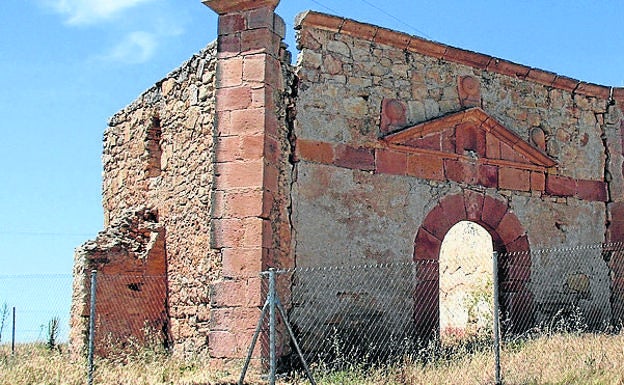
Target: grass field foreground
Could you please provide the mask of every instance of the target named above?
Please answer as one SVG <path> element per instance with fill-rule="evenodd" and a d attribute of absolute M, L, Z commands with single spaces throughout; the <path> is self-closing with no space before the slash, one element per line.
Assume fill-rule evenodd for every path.
<path fill-rule="evenodd" d="M 624 334 L 611 335 L 601 334 L 557 334 L 508 344 L 502 352 L 502 371 L 504 384 L 513 385 L 563 384 L 594 385 L 624 385 Z M 492 351 L 481 351 L 474 353 L 457 353 L 452 356 L 428 361 L 406 359 L 386 367 L 367 368 L 362 365 L 352 366 L 345 370 L 331 371 L 316 367 L 314 373 L 318 384 L 335 385 L 371 385 L 386 384 L 390 385 L 471 384 L 493 384 L 493 362 Z M 236 383 L 239 372 L 235 369 L 229 372 L 215 369 L 201 360 L 181 360 L 162 354 L 147 351 L 142 353 L 115 359 L 98 359 L 94 384 L 121 385 L 216 385 Z M 64 349 L 49 351 L 44 344 L 19 345 L 15 355 L 11 355 L 9 346 L 0 346 L 0 385 L 38 384 L 55 385 L 81 385 L 86 383 L 86 367 L 84 362 L 72 362 Z M 308 383 L 301 374 L 278 380 L 279 384 L 303 385 Z M 266 384 L 256 376 L 249 379 L 248 384 Z"/>

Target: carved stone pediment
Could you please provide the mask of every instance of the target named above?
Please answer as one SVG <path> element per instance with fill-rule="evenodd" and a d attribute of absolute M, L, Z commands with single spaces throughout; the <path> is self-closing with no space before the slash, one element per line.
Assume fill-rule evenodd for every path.
<path fill-rule="evenodd" d="M 437 154 L 444 158 L 456 158 L 473 159 L 485 163 L 511 166 L 521 169 L 550 168 L 556 166 L 556 162 L 539 149 L 524 140 L 497 121 L 480 108 L 475 107 L 440 117 L 401 130 L 385 136 L 383 140 L 390 145 L 409 152 L 424 152 Z"/>

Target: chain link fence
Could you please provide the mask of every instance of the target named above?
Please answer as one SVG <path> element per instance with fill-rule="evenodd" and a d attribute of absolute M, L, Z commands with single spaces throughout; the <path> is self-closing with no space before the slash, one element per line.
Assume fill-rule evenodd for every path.
<path fill-rule="evenodd" d="M 497 383 L 502 383 L 509 345 L 521 340 L 561 333 L 619 333 L 622 325 L 624 256 L 624 244 L 612 243 L 563 248 L 504 253 L 479 253 L 440 255 L 439 260 L 419 260 L 400 263 L 372 264 L 302 268 L 280 271 L 282 291 L 279 296 L 290 299 L 288 317 L 307 362 L 335 369 L 401 362 L 406 356 L 421 362 L 447 356 L 458 350 L 463 352 L 490 351 L 495 362 L 491 373 L 484 373 L 483 382 L 495 378 Z"/>
<path fill-rule="evenodd" d="M 55 345 L 67 343 L 69 335 L 69 321 L 72 287 L 72 274 L 42 275 L 0 275 L 0 344 L 45 343 Z"/>

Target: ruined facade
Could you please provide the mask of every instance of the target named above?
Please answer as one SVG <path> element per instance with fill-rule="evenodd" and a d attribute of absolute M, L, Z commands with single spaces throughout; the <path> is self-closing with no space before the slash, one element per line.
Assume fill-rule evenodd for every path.
<path fill-rule="evenodd" d="M 564 245 L 624 241 L 623 89 L 592 84 L 344 18 L 313 12 L 302 13 L 296 21 L 300 54 L 294 67 L 281 41 L 286 25 L 273 11 L 280 0 L 208 0 L 203 2 L 219 14 L 219 39 L 168 76 L 111 119 L 105 134 L 103 201 L 106 223 L 104 232 L 77 251 L 72 319 L 72 345 L 81 347 L 88 308 L 88 274 L 94 267 L 103 272 L 162 277 L 158 296 L 135 290 L 134 297 L 160 304 L 146 319 L 179 354 L 206 351 L 213 358 L 241 358 L 249 344 L 263 301 L 259 272 L 271 267 L 286 268 L 326 265 L 427 261 L 431 268 L 416 270 L 408 301 L 415 325 L 430 325 L 439 314 L 419 308 L 438 301 L 439 286 L 437 269 L 441 243 L 450 227 L 463 220 L 478 223 L 491 234 L 495 250 L 509 252 Z M 588 278 L 588 297 L 581 305 L 611 322 L 624 317 L 624 260 L 614 253 L 607 262 L 602 252 L 575 262 L 575 271 L 564 271 L 527 253 L 509 259 L 500 273 L 505 306 L 513 315 L 529 312 L 537 319 L 548 298 L 535 297 L 533 287 L 551 285 L 554 292 L 570 274 L 581 272 Z M 131 287 L 97 288 L 121 293 L 108 299 L 125 307 L 123 292 Z M 121 333 L 109 318 L 98 321 L 111 333 Z M 314 285 L 301 279 L 296 285 Z"/>

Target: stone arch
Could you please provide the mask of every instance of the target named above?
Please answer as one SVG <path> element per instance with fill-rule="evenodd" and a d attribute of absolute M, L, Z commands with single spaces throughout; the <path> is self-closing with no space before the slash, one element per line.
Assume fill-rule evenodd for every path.
<path fill-rule="evenodd" d="M 488 231 L 492 238 L 494 250 L 500 253 L 498 277 L 500 289 L 500 299 L 503 315 L 509 318 L 510 332 L 517 332 L 525 330 L 532 326 L 533 298 L 528 285 L 530 279 L 531 263 L 529 240 L 522 225 L 505 200 L 493 197 L 481 192 L 465 189 L 461 194 L 450 195 L 442 198 L 434 208 L 428 213 L 418 231 L 415 239 L 413 258 L 417 265 L 414 298 L 415 311 L 414 315 L 416 328 L 423 333 L 430 334 L 438 328 L 439 320 L 439 258 L 442 242 L 449 229 L 460 221 L 469 221 L 477 223 Z"/>

